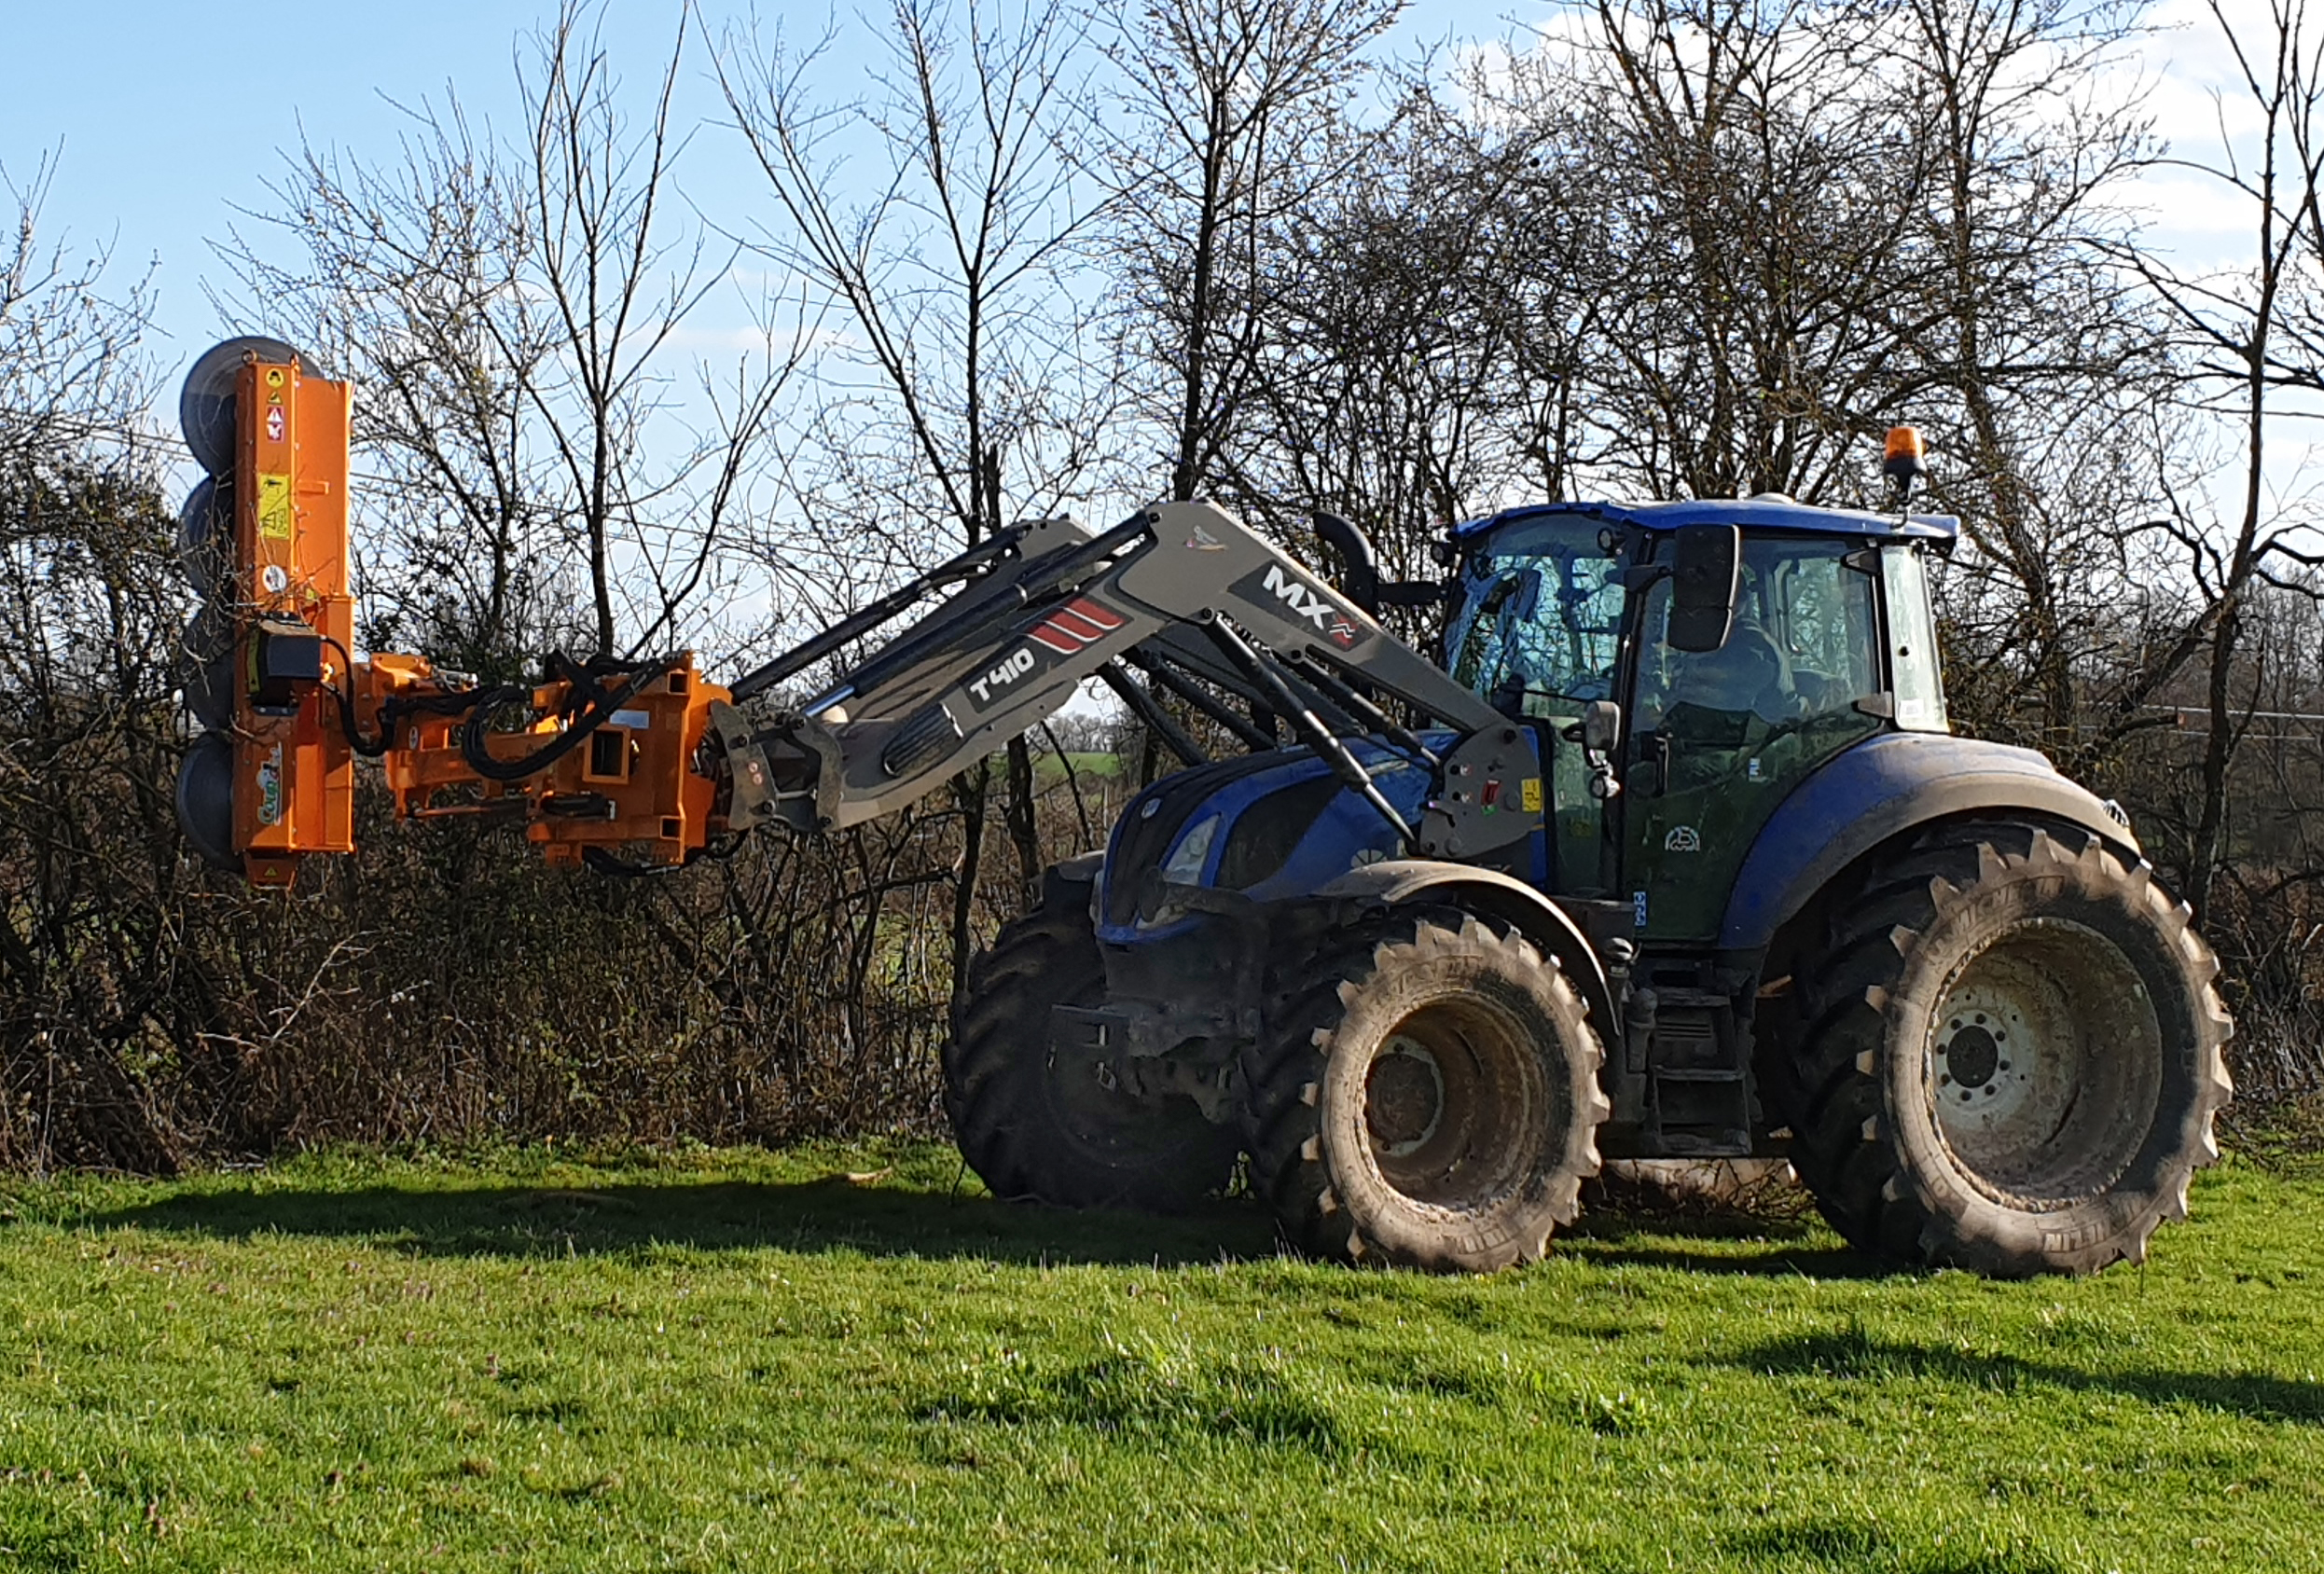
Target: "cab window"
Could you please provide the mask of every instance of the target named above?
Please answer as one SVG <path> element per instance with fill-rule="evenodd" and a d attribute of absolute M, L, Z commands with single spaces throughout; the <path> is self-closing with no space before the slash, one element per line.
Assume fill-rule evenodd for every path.
<path fill-rule="evenodd" d="M 1778 803 L 1824 761 L 1887 725 L 1855 702 L 1880 691 L 1876 584 L 1873 576 L 1846 565 L 1860 542 L 1768 532 L 1747 537 L 1743 547 L 1737 612 L 1729 640 L 1718 652 L 1674 652 L 1667 643 L 1668 579 L 1654 584 L 1643 607 L 1629 768 L 1620 804 L 1625 847 L 1623 876 L 1644 940 L 1704 943 L 1719 933 L 1736 872 Z"/>
<path fill-rule="evenodd" d="M 1675 652 L 1667 642 L 1669 582 L 1657 583 L 1649 600 L 1638 683 L 1636 725 L 1639 730 L 1732 732 L 1731 747 L 1743 747 L 1753 732 L 1794 731 L 1814 719 L 1864 718 L 1854 701 L 1880 691 L 1875 590 L 1872 576 L 1846 565 L 1849 542 L 1762 534 L 1745 542 L 1736 619 L 1727 642 L 1716 652 Z"/>
<path fill-rule="evenodd" d="M 1461 609 L 1447 636 L 1453 677 L 1510 716 L 1570 718 L 1588 700 L 1612 697 L 1624 596 L 1619 559 L 1600 545 L 1596 522 L 1575 518 L 1509 526 L 1472 560 Z"/>

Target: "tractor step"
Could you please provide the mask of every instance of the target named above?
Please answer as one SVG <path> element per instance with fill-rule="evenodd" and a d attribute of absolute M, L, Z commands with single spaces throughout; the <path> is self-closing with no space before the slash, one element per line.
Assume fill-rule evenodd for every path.
<path fill-rule="evenodd" d="M 1741 1156 L 1750 1153 L 1752 1090 L 1731 997 L 1713 991 L 1689 988 L 1658 990 L 1658 1008 L 1643 1051 L 1647 1082 L 1647 1140 L 1655 1151 L 1677 1156 Z"/>

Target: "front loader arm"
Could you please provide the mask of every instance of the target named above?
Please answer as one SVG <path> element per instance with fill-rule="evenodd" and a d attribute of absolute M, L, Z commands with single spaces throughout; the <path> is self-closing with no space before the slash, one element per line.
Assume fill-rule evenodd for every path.
<path fill-rule="evenodd" d="M 802 833 L 847 827 L 898 810 L 1060 707 L 1082 681 L 1101 671 L 1173 750 L 1200 754 L 1130 669 L 1263 748 L 1275 741 L 1266 715 L 1283 721 L 1412 838 L 1340 739 L 1365 732 L 1398 738 L 1375 695 L 1464 731 L 1501 724 L 1492 711 L 1231 517 L 1206 504 L 1161 504 L 1099 536 L 1067 519 L 1011 526 L 911 580 L 730 686 L 711 683 L 685 651 L 652 657 L 550 658 L 539 682 L 486 683 L 406 654 L 351 655 L 344 497 L 347 385 L 312 379 L 272 341 L 248 340 L 212 352 L 187 387 L 226 409 L 204 462 L 214 476 L 190 512 L 225 540 L 196 631 L 216 624 L 187 694 L 205 730 L 182 764 L 176 799 L 190 843 L 208 860 L 260 884 L 288 886 L 306 855 L 352 849 L 354 760 L 377 760 L 401 818 L 512 822 L 553 861 L 632 875 L 679 868 L 729 835 L 770 823 Z M 801 707 L 768 713 L 757 704 L 939 597 L 944 599 Z M 229 460 L 258 484 L 212 505 Z M 1438 764 L 1424 743 L 1404 732 L 1397 746 Z"/>
<path fill-rule="evenodd" d="M 1506 727 L 1502 717 L 1267 542 L 1212 504 L 1158 504 L 1095 539 L 1060 521 L 1029 528 L 1020 558 L 940 607 L 806 704 L 741 738 L 737 712 L 720 718 L 728 751 L 757 750 L 771 789 L 747 814 L 803 830 L 845 828 L 897 810 L 1059 709 L 1082 682 L 1120 660 L 1223 682 L 1283 712 L 1310 743 L 1327 747 L 1329 735 L 1367 730 L 1348 690 L 1364 688 L 1462 732 Z M 1336 701 L 1330 682 L 1302 676 L 1302 668 L 1338 675 Z"/>
<path fill-rule="evenodd" d="M 1060 707 L 1083 680 L 1100 672 L 1173 751 L 1200 753 L 1146 685 L 1179 697 L 1259 748 L 1283 722 L 1422 851 L 1507 845 L 1520 817 L 1502 814 L 1479 835 L 1460 831 L 1463 804 L 1492 805 L 1502 773 L 1534 764 L 1517 730 L 1282 553 L 1208 503 L 1162 504 L 1098 536 L 1065 519 L 1010 526 L 724 688 L 710 681 L 684 650 L 656 656 L 549 657 L 538 683 L 483 683 L 411 655 L 353 656 L 347 509 L 351 385 L 314 377 L 293 348 L 251 337 L 213 348 L 190 371 L 181 401 L 191 452 L 208 474 L 180 521 L 187 571 L 205 603 L 187 634 L 187 705 L 203 729 L 181 762 L 175 801 L 188 841 L 207 861 L 267 886 L 291 885 L 304 857 L 353 849 L 356 760 L 375 759 L 404 819 L 477 818 L 515 824 L 553 861 L 631 875 L 676 869 L 733 834 L 770 823 L 804 833 L 855 825 L 901 808 Z M 1341 739 L 1367 732 L 1441 773 L 1422 832 L 1404 825 Z M 943 600 L 803 706 L 767 712 L 766 700 L 942 595 Z M 1390 717 L 1386 703 L 1468 736 L 1444 758 Z M 1459 756 L 1490 733 L 1497 754 Z"/>

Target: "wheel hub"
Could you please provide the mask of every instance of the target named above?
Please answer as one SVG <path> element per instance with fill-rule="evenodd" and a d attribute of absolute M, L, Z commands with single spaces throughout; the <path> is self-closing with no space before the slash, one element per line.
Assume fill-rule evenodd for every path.
<path fill-rule="evenodd" d="M 1415 1152 L 1434 1135 L 1444 1115 L 1445 1091 L 1443 1070 L 1432 1052 L 1413 1039 L 1399 1034 L 1390 1039 L 1372 1066 L 1367 1080 L 1365 1121 L 1376 1148 L 1386 1156 L 1400 1157 Z"/>
<path fill-rule="evenodd" d="M 2024 1002 L 2008 999 L 2004 990 L 1971 982 L 1949 995 L 1937 1029 L 1931 1070 L 1934 1099 L 1942 1121 L 1949 1127 L 1986 1128 L 2015 1114 L 2037 1079 L 2039 1045 L 2027 1023 Z"/>
<path fill-rule="evenodd" d="M 1989 1085 L 1994 1073 L 1999 1068 L 1999 1046 L 1995 1036 L 1980 1025 L 1957 1028 L 1955 1037 L 1945 1052 L 1949 1058 L 1951 1074 L 1957 1084 L 1965 1090 Z"/>

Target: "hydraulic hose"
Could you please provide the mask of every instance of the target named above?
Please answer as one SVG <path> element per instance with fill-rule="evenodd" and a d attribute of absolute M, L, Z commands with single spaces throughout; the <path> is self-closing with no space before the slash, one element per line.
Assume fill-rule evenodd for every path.
<path fill-rule="evenodd" d="M 354 662 L 346 646 L 335 637 L 325 635 L 325 642 L 338 653 L 342 665 L 341 682 L 331 691 L 341 717 L 342 729 L 353 752 L 366 758 L 378 758 L 385 753 L 393 735 L 393 721 L 383 714 L 381 733 L 376 741 L 367 741 L 362 737 L 356 716 L 352 686 Z"/>
<path fill-rule="evenodd" d="M 529 690 L 509 684 L 477 695 L 460 735 L 463 758 L 482 779 L 502 782 L 515 781 L 540 771 L 575 748 L 646 686 L 685 667 L 685 657 L 680 655 L 636 668 L 623 683 L 609 693 L 599 687 L 586 668 L 576 669 L 561 656 L 555 659 L 567 669 L 564 680 L 577 687 L 587 683 L 591 697 L 562 731 L 542 747 L 514 759 L 499 759 L 486 749 L 486 723 L 498 706 L 528 696 Z"/>

